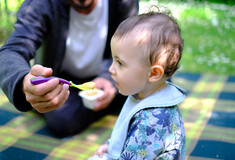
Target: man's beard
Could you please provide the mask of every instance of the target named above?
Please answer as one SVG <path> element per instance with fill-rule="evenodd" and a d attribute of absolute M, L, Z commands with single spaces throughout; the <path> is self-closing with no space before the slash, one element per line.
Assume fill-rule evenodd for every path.
<path fill-rule="evenodd" d="M 93 5 L 94 1 L 95 0 L 92 0 L 90 4 L 86 5 L 84 3 L 85 0 L 80 0 L 78 1 L 82 4 L 78 4 L 74 3 L 74 6 L 79 9 L 88 9 Z"/>

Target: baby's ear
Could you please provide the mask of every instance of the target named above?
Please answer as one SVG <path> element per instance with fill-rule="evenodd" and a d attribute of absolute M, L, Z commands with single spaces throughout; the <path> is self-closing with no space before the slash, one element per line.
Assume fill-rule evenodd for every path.
<path fill-rule="evenodd" d="M 155 65 L 151 67 L 150 75 L 149 78 L 149 82 L 155 82 L 159 80 L 163 77 L 164 73 L 164 68 L 163 70 L 162 66 L 159 65 Z"/>

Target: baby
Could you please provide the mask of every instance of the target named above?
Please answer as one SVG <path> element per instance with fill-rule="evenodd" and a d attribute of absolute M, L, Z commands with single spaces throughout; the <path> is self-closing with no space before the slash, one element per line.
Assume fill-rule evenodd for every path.
<path fill-rule="evenodd" d="M 186 141 L 183 120 L 177 105 L 185 99 L 186 91 L 167 81 L 179 67 L 179 62 L 181 58 L 183 47 L 183 41 L 180 33 L 180 29 L 176 21 L 171 15 L 169 11 L 165 10 L 164 12 L 151 12 L 132 17 L 127 19 L 120 24 L 112 38 L 111 43 L 113 62 L 109 70 L 112 75 L 112 79 L 116 82 L 116 86 L 121 94 L 129 96 L 126 101 L 118 118 L 113 129 L 111 137 L 106 144 L 102 144 L 91 159 L 126 159 L 130 160 L 145 159 L 149 160 L 154 159 L 185 159 L 185 147 Z"/>

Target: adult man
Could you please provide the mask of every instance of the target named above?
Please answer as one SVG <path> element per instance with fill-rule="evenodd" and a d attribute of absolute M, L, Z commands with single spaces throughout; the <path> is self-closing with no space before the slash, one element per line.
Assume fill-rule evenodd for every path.
<path fill-rule="evenodd" d="M 119 105 L 115 102 L 123 102 L 124 98 L 118 99 L 119 96 L 110 77 L 108 69 L 112 61 L 110 50 L 110 39 L 119 23 L 123 20 L 138 13 L 138 0 L 45 0 L 25 0 L 22 5 L 17 14 L 17 20 L 15 24 L 15 30 L 9 38 L 4 46 L 0 49 L 0 81 L 1 87 L 11 102 L 21 111 L 27 111 L 33 108 L 39 112 L 44 113 L 45 117 L 50 128 L 59 136 L 65 136 L 74 134 L 81 131 L 94 121 L 106 114 L 117 105 L 121 108 L 122 104 Z M 30 78 L 37 76 L 51 76 L 52 74 L 72 81 L 77 84 L 92 80 L 97 83 L 97 88 L 103 89 L 105 93 L 96 104 L 95 111 L 87 110 L 83 105 L 80 98 L 77 94 L 78 90 L 70 88 L 66 85 L 59 84 L 58 78 L 39 85 L 31 85 Z M 29 61 L 35 57 L 35 62 L 42 65 L 36 65 L 30 68 Z"/>

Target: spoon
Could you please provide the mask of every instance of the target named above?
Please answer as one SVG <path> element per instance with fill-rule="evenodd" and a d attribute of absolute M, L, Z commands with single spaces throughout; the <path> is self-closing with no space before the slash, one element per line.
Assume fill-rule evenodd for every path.
<path fill-rule="evenodd" d="M 94 82 L 88 82 L 78 85 L 74 84 L 72 81 L 68 81 L 64 79 L 56 77 L 50 76 L 52 77 L 36 76 L 38 77 L 34 77 L 30 79 L 30 82 L 35 85 L 37 85 L 48 81 L 55 78 L 59 79 L 59 82 L 62 83 L 67 84 L 71 87 L 73 87 L 77 88 L 81 90 L 87 90 L 94 89 L 96 87 L 96 83 Z"/>

